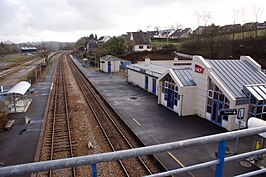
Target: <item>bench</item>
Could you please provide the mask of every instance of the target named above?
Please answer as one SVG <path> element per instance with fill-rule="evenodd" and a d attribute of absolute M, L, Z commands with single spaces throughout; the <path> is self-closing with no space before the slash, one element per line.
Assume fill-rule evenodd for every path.
<path fill-rule="evenodd" d="M 10 130 L 15 121 L 16 120 L 9 120 L 5 126 L 5 129 Z"/>

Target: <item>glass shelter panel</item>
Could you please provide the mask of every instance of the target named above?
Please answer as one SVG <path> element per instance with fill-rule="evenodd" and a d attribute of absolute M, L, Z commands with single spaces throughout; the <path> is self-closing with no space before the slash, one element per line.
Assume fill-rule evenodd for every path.
<path fill-rule="evenodd" d="M 161 81 L 163 82 L 162 87 L 162 92 L 164 95 L 164 100 L 168 101 L 167 102 L 167 107 L 171 109 L 175 108 L 174 107 L 174 106 L 178 106 L 179 101 L 180 97 L 178 91 L 178 87 L 169 74 Z"/>
<path fill-rule="evenodd" d="M 207 108 L 206 112 L 211 114 L 211 121 L 221 126 L 222 124 L 222 120 L 228 121 L 228 116 L 221 116 L 219 115 L 219 111 L 222 109 L 228 109 L 230 104 L 229 100 L 228 99 L 215 83 L 209 78 L 209 86 L 207 102 Z"/>

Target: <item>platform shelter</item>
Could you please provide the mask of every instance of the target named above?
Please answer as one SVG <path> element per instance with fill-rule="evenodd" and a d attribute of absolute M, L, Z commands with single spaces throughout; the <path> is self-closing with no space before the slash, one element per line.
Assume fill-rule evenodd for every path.
<path fill-rule="evenodd" d="M 21 81 L 11 88 L 7 93 L 8 109 L 9 113 L 13 113 L 26 112 L 28 108 L 32 101 L 31 96 L 30 90 L 31 84 L 25 81 Z"/>

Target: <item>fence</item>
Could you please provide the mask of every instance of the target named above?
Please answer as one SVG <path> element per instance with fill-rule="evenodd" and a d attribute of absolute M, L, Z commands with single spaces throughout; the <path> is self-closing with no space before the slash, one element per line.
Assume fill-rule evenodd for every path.
<path fill-rule="evenodd" d="M 183 148 L 215 142 L 219 142 L 217 159 L 203 163 L 190 166 L 186 167 L 156 174 L 150 175 L 150 177 L 171 175 L 187 171 L 188 170 L 193 170 L 210 166 L 212 165 L 216 165 L 215 177 L 222 177 L 223 173 L 224 163 L 234 160 L 248 157 L 259 154 L 262 154 L 266 152 L 266 148 L 254 151 L 236 155 L 225 158 L 226 140 L 258 134 L 266 131 L 266 127 L 256 127 L 258 128 L 253 128 L 218 134 L 201 137 L 168 143 L 144 147 L 133 149 L 90 155 L 56 160 L 50 161 L 37 162 L 25 164 L 10 166 L 0 168 L 0 176 L 8 176 L 24 174 L 45 171 L 66 168 L 76 166 L 92 165 L 93 171 L 94 171 L 93 176 L 96 176 L 96 164 L 101 163 L 108 162 L 128 158 L 160 153 Z M 266 170 L 260 170 L 241 175 L 239 177 L 246 176 L 250 176 L 265 173 Z"/>

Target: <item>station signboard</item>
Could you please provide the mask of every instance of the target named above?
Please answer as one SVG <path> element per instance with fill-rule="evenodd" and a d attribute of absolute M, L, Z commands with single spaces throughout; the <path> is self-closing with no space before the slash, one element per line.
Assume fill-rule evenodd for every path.
<path fill-rule="evenodd" d="M 220 112 L 220 116 L 225 116 L 232 115 L 236 115 L 237 113 L 237 109 L 221 109 Z"/>

